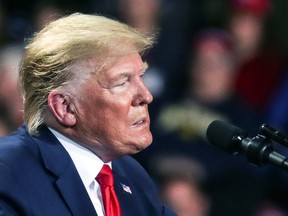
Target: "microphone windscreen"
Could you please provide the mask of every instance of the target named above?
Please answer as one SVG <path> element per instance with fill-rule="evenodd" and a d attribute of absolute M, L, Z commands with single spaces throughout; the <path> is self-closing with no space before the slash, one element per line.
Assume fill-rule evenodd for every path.
<path fill-rule="evenodd" d="M 210 143 L 215 146 L 220 148 L 225 151 L 229 153 L 233 153 L 237 151 L 237 143 L 232 142 L 234 137 L 240 135 L 244 135 L 245 133 L 243 130 L 235 126 L 225 122 L 219 120 L 215 120 L 209 125 L 206 132 L 206 136 L 209 142 Z"/>

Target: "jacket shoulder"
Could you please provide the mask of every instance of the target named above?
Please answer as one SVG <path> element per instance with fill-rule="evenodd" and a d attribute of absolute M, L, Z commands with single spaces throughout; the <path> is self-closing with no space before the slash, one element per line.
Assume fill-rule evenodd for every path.
<path fill-rule="evenodd" d="M 35 154 L 36 148 L 33 148 L 33 143 L 34 143 L 31 137 L 28 133 L 26 129 L 25 125 L 23 125 L 19 127 L 17 131 L 11 133 L 5 136 L 0 137 L 0 160 L 4 163 L 15 163 L 15 159 L 16 157 L 18 162 L 26 155 Z"/>

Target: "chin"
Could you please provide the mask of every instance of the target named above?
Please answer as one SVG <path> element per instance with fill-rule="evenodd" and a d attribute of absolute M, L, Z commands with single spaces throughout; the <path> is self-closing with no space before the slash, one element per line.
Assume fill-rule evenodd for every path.
<path fill-rule="evenodd" d="M 133 149 L 136 151 L 133 153 L 137 153 L 143 150 L 149 146 L 151 145 L 153 138 L 152 140 L 152 136 L 150 133 L 150 136 L 144 136 L 140 137 L 135 141 L 133 145 L 134 147 Z"/>
<path fill-rule="evenodd" d="M 152 135 L 149 136 L 144 138 L 143 139 L 140 143 L 143 143 L 140 145 L 142 148 L 142 150 L 146 148 L 151 145 L 153 138 L 152 140 Z"/>

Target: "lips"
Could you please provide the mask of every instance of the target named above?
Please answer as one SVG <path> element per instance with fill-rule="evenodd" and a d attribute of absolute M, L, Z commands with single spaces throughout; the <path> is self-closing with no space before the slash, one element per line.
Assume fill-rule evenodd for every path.
<path fill-rule="evenodd" d="M 133 123 L 133 124 L 131 125 L 135 127 L 145 125 L 143 124 L 147 123 L 147 118 L 145 117 L 142 118 Z"/>

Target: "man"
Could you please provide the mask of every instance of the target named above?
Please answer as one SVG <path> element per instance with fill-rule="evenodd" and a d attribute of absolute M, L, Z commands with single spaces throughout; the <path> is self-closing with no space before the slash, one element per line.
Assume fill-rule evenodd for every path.
<path fill-rule="evenodd" d="M 137 153 L 151 144 L 152 138 L 149 127 L 150 122 L 148 110 L 148 104 L 152 102 L 152 96 L 146 87 L 142 79 L 148 64 L 142 62 L 140 54 L 153 45 L 153 38 L 145 37 L 126 25 L 104 17 L 77 13 L 57 20 L 49 24 L 32 39 L 26 48 L 20 68 L 20 81 L 22 89 L 24 104 L 24 117 L 25 125 L 21 126 L 18 131 L 0 139 L 0 215 L 22 215 L 60 216 L 73 215 L 83 216 L 98 215 L 108 215 L 106 207 L 105 196 L 97 177 L 104 164 L 113 168 L 114 186 L 121 209 L 122 216 L 132 216 L 175 215 L 167 209 L 161 205 L 153 183 L 144 170 L 137 162 L 127 155 Z"/>

